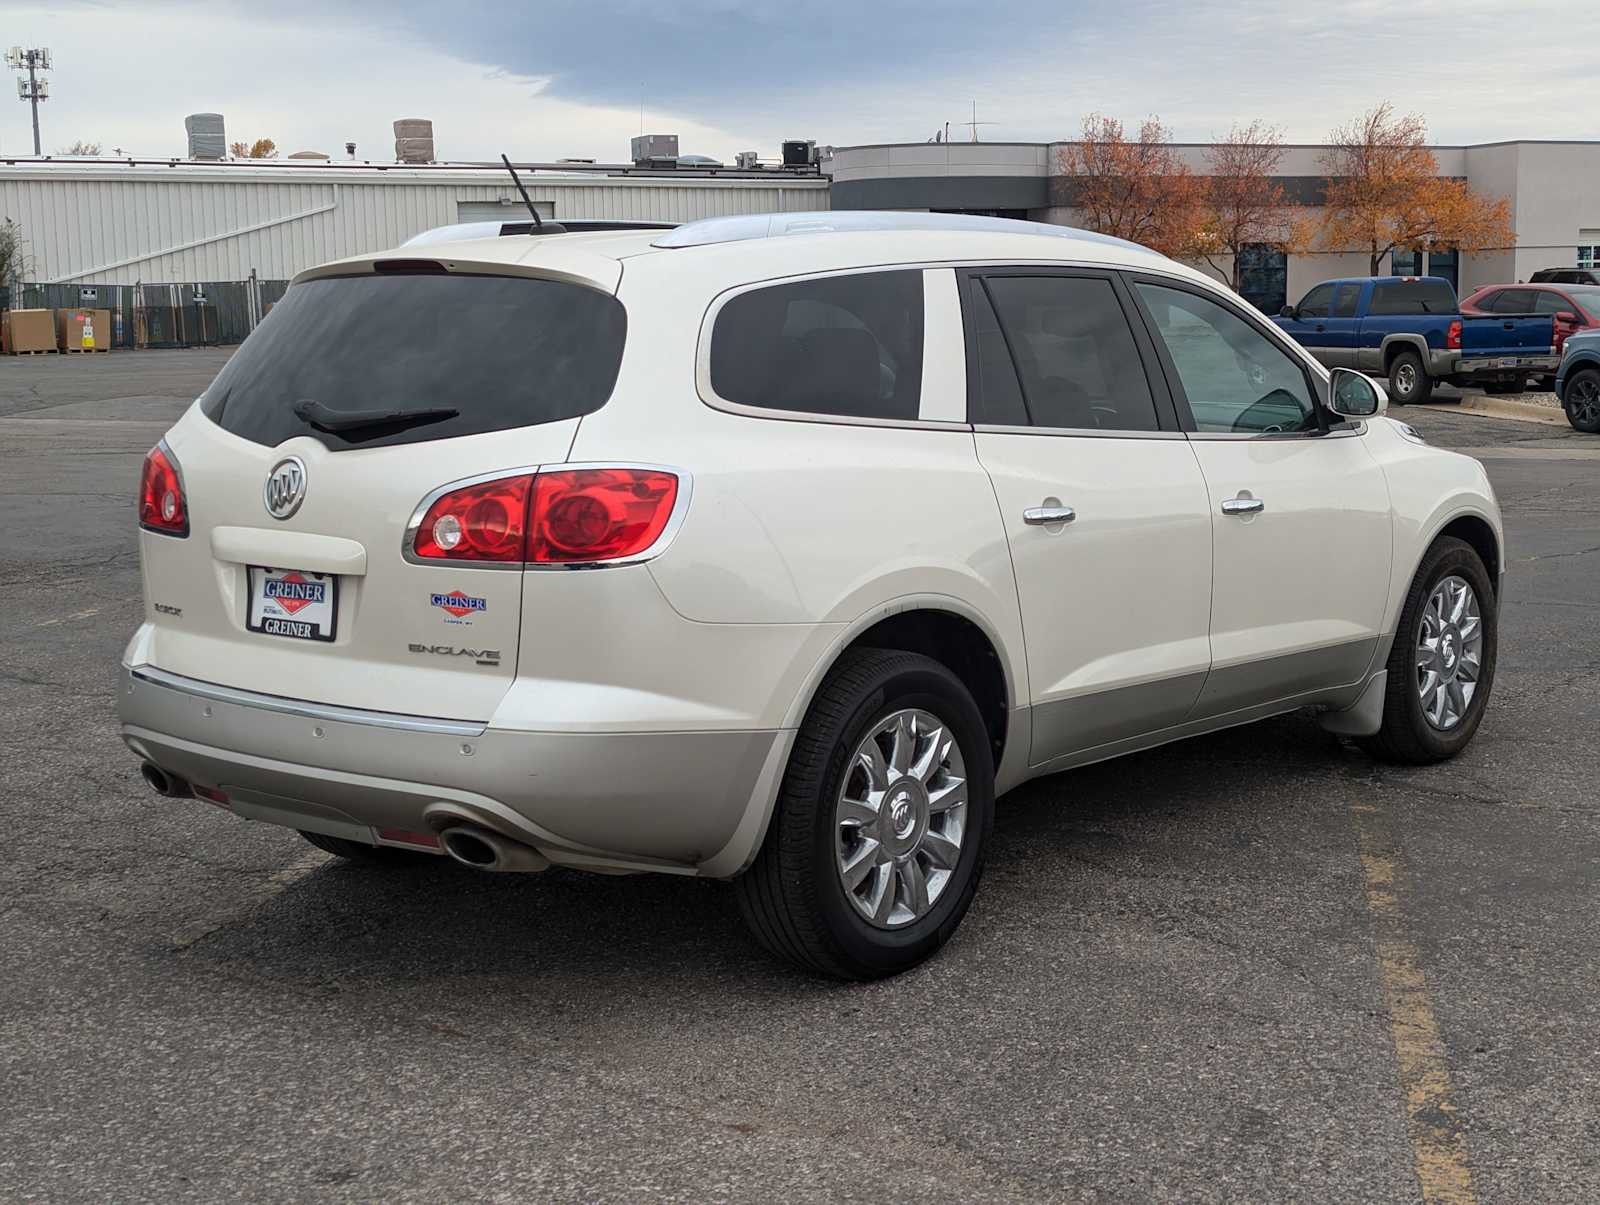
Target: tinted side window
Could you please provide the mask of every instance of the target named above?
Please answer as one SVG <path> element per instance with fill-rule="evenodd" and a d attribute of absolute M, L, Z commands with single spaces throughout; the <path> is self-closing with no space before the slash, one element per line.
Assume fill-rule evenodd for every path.
<path fill-rule="evenodd" d="M 1440 314 L 1455 312 L 1456 302 L 1449 286 L 1441 282 L 1423 281 L 1384 282 L 1376 285 L 1369 312 L 1374 315 Z"/>
<path fill-rule="evenodd" d="M 892 420 L 915 420 L 919 414 L 924 332 L 922 272 L 907 270 L 828 277 L 760 288 L 733 297 L 719 311 L 712 330 L 710 354 L 711 385 L 716 394 L 727 401 L 764 409 Z"/>
<path fill-rule="evenodd" d="M 1362 286 L 1356 282 L 1339 286 L 1336 295 L 1331 316 L 1338 318 L 1351 318 L 1356 316 Z"/>
<path fill-rule="evenodd" d="M 1495 291 L 1480 296 L 1473 304 L 1475 309 L 1485 313 L 1494 313 L 1503 291 Z"/>
<path fill-rule="evenodd" d="M 1021 381 L 1023 400 L 1032 426 L 1055 428 L 1125 431 L 1157 431 L 1155 406 L 1138 348 L 1112 283 L 1105 278 L 1057 276 L 989 276 L 984 279 Z"/>
<path fill-rule="evenodd" d="M 1219 303 L 1185 291 L 1140 281 L 1137 287 L 1169 352 L 1199 431 L 1265 433 L 1316 429 L 1315 410 L 1304 368 L 1264 333 Z"/>
<path fill-rule="evenodd" d="M 975 357 L 969 401 L 969 422 L 1015 426 L 1028 425 L 1028 416 L 1011 356 L 982 279 L 973 277 L 967 279 L 968 301 L 965 320 L 972 326 L 969 344 Z"/>
<path fill-rule="evenodd" d="M 1534 307 L 1532 312 L 1542 315 L 1551 315 L 1564 311 L 1573 311 L 1576 307 L 1564 296 L 1553 291 L 1541 290 L 1536 293 Z"/>
<path fill-rule="evenodd" d="M 1331 284 L 1323 284 L 1315 287 L 1306 294 L 1297 307 L 1302 317 L 1330 317 L 1335 287 Z"/>

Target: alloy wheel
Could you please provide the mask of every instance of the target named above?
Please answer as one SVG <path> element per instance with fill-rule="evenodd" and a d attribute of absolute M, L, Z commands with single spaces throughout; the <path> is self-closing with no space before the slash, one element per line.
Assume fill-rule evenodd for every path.
<path fill-rule="evenodd" d="M 1585 374 L 1572 382 L 1568 388 L 1566 402 L 1570 417 L 1575 422 L 1593 426 L 1600 423 L 1600 378 Z"/>
<path fill-rule="evenodd" d="M 1451 574 L 1440 581 L 1433 590 L 1423 611 L 1416 651 L 1416 688 L 1425 718 L 1436 730 L 1449 731 L 1461 723 L 1477 690 L 1483 646 L 1483 625 L 1478 601 L 1471 585 L 1461 577 Z"/>
<path fill-rule="evenodd" d="M 881 719 L 857 745 L 847 768 L 835 807 L 835 848 L 837 869 L 848 900 L 861 917 L 877 928 L 898 929 L 928 914 L 948 886 L 959 861 L 966 829 L 968 796 L 965 761 L 954 733 L 932 713 L 918 709 L 903 709 Z"/>

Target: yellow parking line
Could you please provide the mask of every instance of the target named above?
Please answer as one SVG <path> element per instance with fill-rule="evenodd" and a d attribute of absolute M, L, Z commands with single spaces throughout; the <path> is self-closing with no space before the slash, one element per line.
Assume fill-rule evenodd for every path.
<path fill-rule="evenodd" d="M 1365 803 L 1353 806 L 1365 882 L 1365 897 L 1377 931 L 1377 962 L 1389 1016 L 1400 1084 L 1405 1097 L 1413 1158 L 1424 1201 L 1460 1205 L 1475 1204 L 1466 1139 L 1455 1102 L 1448 1062 L 1416 947 L 1405 935 L 1404 917 L 1397 898 L 1395 859 L 1383 850 L 1377 836 L 1376 808 Z"/>

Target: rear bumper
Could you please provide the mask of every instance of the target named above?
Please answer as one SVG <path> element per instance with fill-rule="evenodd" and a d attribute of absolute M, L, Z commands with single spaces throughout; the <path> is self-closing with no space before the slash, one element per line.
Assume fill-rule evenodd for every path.
<path fill-rule="evenodd" d="M 565 733 L 514 731 L 470 723 L 334 708 L 220 687 L 143 666 L 125 667 L 118 704 L 123 739 L 137 755 L 186 780 L 225 793 L 232 811 L 249 818 L 376 843 L 378 828 L 428 832 L 467 820 L 534 846 L 557 864 L 730 876 L 748 864 L 760 839 L 792 737 L 788 731 Z"/>
<path fill-rule="evenodd" d="M 1454 374 L 1463 377 L 1483 376 L 1487 377 L 1504 376 L 1509 374 L 1530 375 L 1549 375 L 1557 371 L 1561 362 L 1560 357 L 1552 354 L 1512 354 L 1500 356 L 1461 356 L 1457 362 Z"/>

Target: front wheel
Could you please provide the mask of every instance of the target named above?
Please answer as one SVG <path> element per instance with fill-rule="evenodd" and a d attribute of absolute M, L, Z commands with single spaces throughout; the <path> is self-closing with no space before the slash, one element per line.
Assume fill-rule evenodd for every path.
<path fill-rule="evenodd" d="M 993 814 L 993 757 L 985 723 L 969 691 L 947 667 L 920 654 L 863 648 L 846 654 L 821 687 L 798 734 L 766 838 L 752 867 L 733 884 L 741 911 L 757 940 L 778 956 L 815 971 L 849 980 L 890 976 L 916 965 L 940 948 L 958 926 L 975 894 Z"/>
<path fill-rule="evenodd" d="M 1412 350 L 1404 350 L 1397 354 L 1391 364 L 1389 375 L 1390 386 L 1389 394 L 1392 401 L 1400 405 L 1425 403 L 1431 395 L 1434 383 L 1427 373 L 1420 355 Z"/>
<path fill-rule="evenodd" d="M 1456 756 L 1472 739 L 1482 718 L 1493 683 L 1497 653 L 1497 601 L 1489 575 L 1475 549 L 1460 539 L 1442 537 L 1429 548 L 1407 594 L 1388 664 L 1382 728 L 1361 742 L 1370 753 L 1386 760 L 1425 765 Z"/>
<path fill-rule="evenodd" d="M 1571 426 L 1577 431 L 1591 434 L 1600 433 L 1600 370 L 1589 368 L 1575 373 L 1567 383 L 1564 395 L 1563 406 Z"/>

